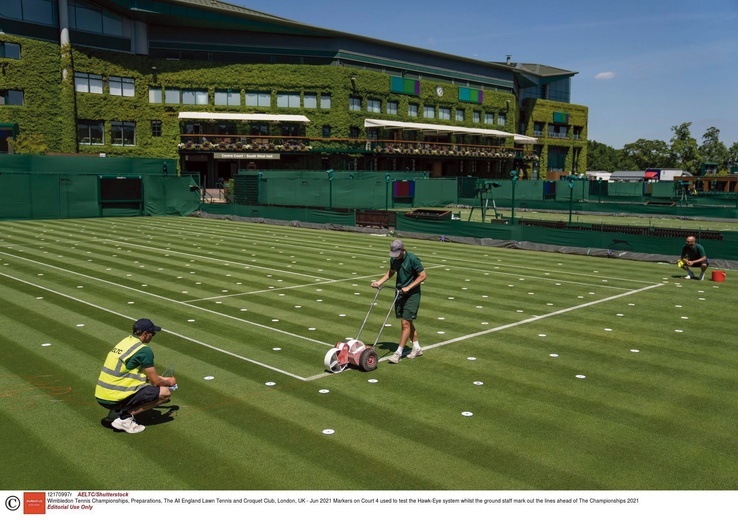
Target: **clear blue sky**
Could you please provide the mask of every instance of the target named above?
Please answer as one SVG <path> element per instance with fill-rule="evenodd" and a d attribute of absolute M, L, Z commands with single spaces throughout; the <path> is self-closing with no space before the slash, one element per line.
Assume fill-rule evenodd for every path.
<path fill-rule="evenodd" d="M 706 129 L 713 126 L 720 130 L 720 140 L 729 147 L 738 140 L 738 0 L 569 0 L 565 2 L 534 0 L 519 2 L 492 0 L 439 1 L 435 0 L 339 0 L 226 0 L 230 3 L 314 26 L 486 61 L 504 61 L 508 53 L 514 61 L 543 64 L 578 72 L 572 81 L 572 103 L 589 106 L 589 139 L 617 148 L 642 138 L 669 141 L 673 135 L 671 127 L 691 121 L 691 133 L 700 145 Z"/>

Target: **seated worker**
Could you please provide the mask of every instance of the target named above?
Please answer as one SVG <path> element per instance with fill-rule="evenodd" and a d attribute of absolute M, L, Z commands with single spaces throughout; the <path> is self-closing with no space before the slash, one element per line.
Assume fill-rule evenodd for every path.
<path fill-rule="evenodd" d="M 171 394 L 170 387 L 176 386 L 176 379 L 172 377 L 163 377 L 158 374 L 154 366 L 154 354 L 148 344 L 161 328 L 153 324 L 151 320 L 143 318 L 136 321 L 131 335 L 123 339 L 108 353 L 97 382 L 95 396 L 99 404 L 110 411 L 109 418 L 114 417 L 112 428 L 133 434 L 141 432 L 146 428 L 135 421 L 134 416 L 169 401 Z"/>
<path fill-rule="evenodd" d="M 682 249 L 680 259 L 678 265 L 687 272 L 686 279 L 696 279 L 703 280 L 708 266 L 709 262 L 704 249 L 702 245 L 696 243 L 694 235 L 687 237 L 686 242 Z M 699 277 L 695 275 L 690 268 L 695 266 L 699 266 L 701 271 Z"/>

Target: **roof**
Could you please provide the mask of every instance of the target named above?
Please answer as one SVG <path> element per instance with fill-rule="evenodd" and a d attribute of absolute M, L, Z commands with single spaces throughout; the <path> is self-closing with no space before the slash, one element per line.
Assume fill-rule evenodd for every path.
<path fill-rule="evenodd" d="M 448 125 L 442 125 L 421 123 L 372 119 L 365 119 L 364 127 L 383 127 L 409 129 L 416 129 L 439 134 L 452 134 L 459 133 L 464 134 L 483 135 L 506 138 L 507 137 L 514 137 L 515 142 L 528 143 L 536 143 L 537 139 L 523 135 L 506 132 L 498 130 Z"/>
<path fill-rule="evenodd" d="M 179 112 L 178 117 L 180 119 L 209 120 L 253 121 L 286 122 L 299 122 L 306 123 L 311 121 L 306 116 L 302 115 L 271 114 L 251 113 L 213 112 Z"/>

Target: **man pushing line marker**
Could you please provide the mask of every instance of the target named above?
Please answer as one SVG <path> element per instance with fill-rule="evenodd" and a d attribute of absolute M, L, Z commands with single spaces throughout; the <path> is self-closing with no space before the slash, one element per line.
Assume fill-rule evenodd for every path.
<path fill-rule="evenodd" d="M 394 354 L 388 359 L 389 363 L 398 363 L 402 357 L 404 347 L 408 340 L 412 340 L 412 350 L 407 356 L 408 360 L 423 355 L 418 339 L 418 333 L 414 323 L 419 309 L 421 296 L 421 285 L 426 279 L 426 272 L 421 262 L 416 255 L 405 250 L 403 242 L 395 239 L 390 245 L 390 266 L 386 274 L 378 280 L 371 283 L 372 288 L 378 288 L 397 273 L 396 288 L 399 293 L 395 303 L 395 316 L 401 319 L 401 335 L 398 348 Z"/>

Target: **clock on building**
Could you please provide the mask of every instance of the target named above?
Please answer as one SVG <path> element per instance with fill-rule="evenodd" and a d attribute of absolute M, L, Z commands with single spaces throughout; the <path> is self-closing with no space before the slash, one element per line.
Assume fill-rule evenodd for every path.
<path fill-rule="evenodd" d="M 436 89 L 436 93 L 439 97 L 443 96 L 444 92 L 444 91 L 443 87 L 439 86 L 437 86 Z"/>

